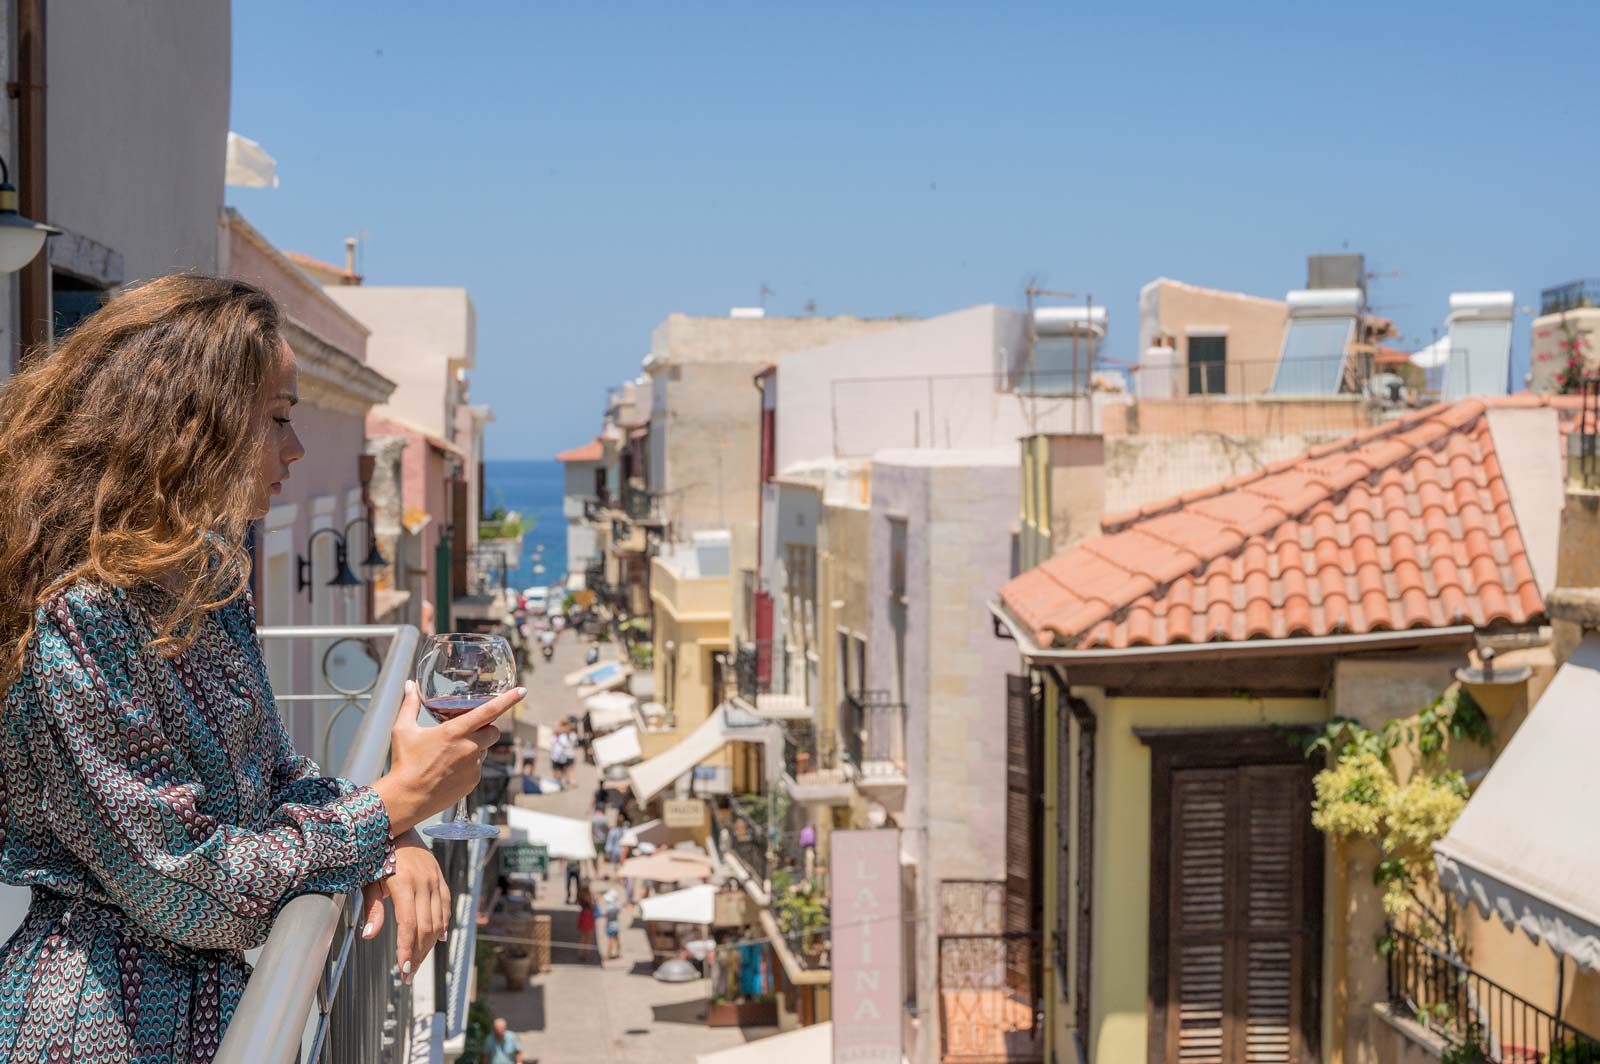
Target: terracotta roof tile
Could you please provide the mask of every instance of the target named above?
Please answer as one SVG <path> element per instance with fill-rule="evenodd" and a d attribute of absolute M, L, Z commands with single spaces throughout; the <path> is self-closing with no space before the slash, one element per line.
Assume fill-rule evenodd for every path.
<path fill-rule="evenodd" d="M 601 442 L 598 438 L 588 443 L 560 453 L 554 459 L 559 462 L 590 462 L 599 461 L 603 455 L 603 450 Z"/>
<path fill-rule="evenodd" d="M 1489 407 L 1557 406 L 1566 432 L 1577 414 L 1575 401 L 1521 395 L 1491 400 L 1471 399 L 1430 408 L 1249 473 L 1102 519 L 1104 534 L 1054 557 L 1002 587 L 1001 601 L 1046 646 L 1114 648 L 1223 640 L 1252 640 L 1435 627 L 1463 623 L 1521 625 L 1540 622 L 1544 610 L 1484 414 Z"/>

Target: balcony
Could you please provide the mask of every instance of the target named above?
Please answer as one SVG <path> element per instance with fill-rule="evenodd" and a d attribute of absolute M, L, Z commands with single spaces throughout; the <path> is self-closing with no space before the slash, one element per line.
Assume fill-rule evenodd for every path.
<path fill-rule="evenodd" d="M 1600 280 L 1580 280 L 1546 289 L 1541 292 L 1540 309 L 1541 316 L 1585 308 L 1600 308 Z"/>
<path fill-rule="evenodd" d="M 582 514 L 585 521 L 595 525 L 610 519 L 610 502 L 605 496 L 590 496 L 582 499 Z"/>
<path fill-rule="evenodd" d="M 743 800 L 729 796 L 726 806 L 718 809 L 716 815 L 722 852 L 732 855 L 757 882 L 766 885 L 770 872 L 766 799 L 759 796 L 747 796 Z"/>
<path fill-rule="evenodd" d="M 664 523 L 659 510 L 659 496 L 639 487 L 628 485 L 623 490 L 622 510 L 630 521 L 642 525 L 659 526 Z"/>
<path fill-rule="evenodd" d="M 881 790 L 903 790 L 907 783 L 905 743 L 905 705 L 893 700 L 887 691 L 862 691 L 846 695 L 845 719 L 840 722 L 844 740 L 842 754 L 856 768 L 856 786 L 865 793 Z"/>
<path fill-rule="evenodd" d="M 813 716 L 811 701 L 806 692 L 808 664 L 804 654 L 775 640 L 739 644 L 731 661 L 736 687 L 735 696 L 745 709 L 764 720 L 809 721 Z"/>
<path fill-rule="evenodd" d="M 396 1064 L 410 1057 L 410 1045 L 440 1033 L 458 1033 L 465 1025 L 465 1002 L 476 938 L 475 885 L 481 881 L 481 845 L 441 857 L 458 898 L 449 941 L 409 987 L 396 978 L 394 920 L 369 941 L 359 938 L 359 893 L 346 897 L 306 894 L 284 904 L 255 965 L 216 1059 L 219 1064 L 289 1064 L 298 1060 L 337 1064 Z M 311 650 L 322 670 L 311 692 L 284 686 L 276 699 L 295 732 L 313 732 L 313 742 L 300 744 L 326 766 L 338 766 L 338 774 L 362 784 L 376 779 L 387 768 L 390 734 L 420 638 L 412 626 L 266 627 L 259 631 L 269 662 L 281 668 L 291 652 Z"/>
<path fill-rule="evenodd" d="M 1390 1008 L 1402 1018 L 1413 1020 L 1446 1042 L 1457 1054 L 1451 1059 L 1480 1060 L 1490 1064 L 1533 1064 L 1542 1061 L 1600 1062 L 1600 1040 L 1575 1028 L 1417 938 L 1391 927 L 1388 932 L 1392 946 L 1388 956 L 1388 995 Z"/>
<path fill-rule="evenodd" d="M 812 734 L 809 728 L 797 734 L 797 728 L 792 727 L 785 740 L 785 773 L 781 781 L 792 799 L 800 803 L 833 805 L 848 804 L 854 794 L 852 768 L 841 759 L 840 733 L 831 730 Z"/>
<path fill-rule="evenodd" d="M 1041 993 L 1041 933 L 1005 931 L 1005 884 L 994 881 L 945 880 L 941 885 L 938 937 L 938 965 L 940 1058 L 946 1064 L 1037 1064 L 1044 1059 Z"/>

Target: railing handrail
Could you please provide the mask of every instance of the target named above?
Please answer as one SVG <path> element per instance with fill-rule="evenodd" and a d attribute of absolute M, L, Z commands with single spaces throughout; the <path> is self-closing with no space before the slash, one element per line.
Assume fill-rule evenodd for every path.
<path fill-rule="evenodd" d="M 335 930 L 350 898 L 308 893 L 292 899 L 281 909 L 215 1058 L 215 1064 L 294 1064 L 300 1051 L 306 1023 L 322 983 Z M 390 732 L 404 697 L 404 690 L 420 636 L 415 626 L 326 626 L 261 628 L 261 638 L 321 638 L 386 635 L 392 636 L 369 702 L 340 775 L 364 786 L 378 778 L 388 757 Z"/>

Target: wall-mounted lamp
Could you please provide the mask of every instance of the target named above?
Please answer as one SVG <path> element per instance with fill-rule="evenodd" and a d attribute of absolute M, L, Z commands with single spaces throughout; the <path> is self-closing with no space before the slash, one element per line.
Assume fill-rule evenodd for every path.
<path fill-rule="evenodd" d="M 27 218 L 18 211 L 18 191 L 9 179 L 9 169 L 3 157 L 0 157 L 0 273 L 10 274 L 20 270 L 38 255 L 47 237 L 62 232 L 54 227 Z"/>
<path fill-rule="evenodd" d="M 341 533 L 330 526 L 316 529 L 307 540 L 306 549 L 309 553 L 317 538 L 324 534 L 331 534 L 336 539 L 335 560 L 336 573 L 326 584 L 331 587 L 348 587 L 361 586 L 364 582 L 350 570 L 348 562 L 347 541 Z M 308 601 L 314 601 L 312 557 L 297 555 L 297 590 L 308 591 Z"/>
<path fill-rule="evenodd" d="M 376 570 L 387 566 L 388 562 L 381 553 L 377 546 L 371 522 L 367 517 L 362 516 L 354 519 L 345 526 L 343 537 L 347 544 L 351 534 L 351 530 L 358 525 L 366 524 L 368 532 L 368 550 L 364 558 L 357 564 L 370 578 Z"/>

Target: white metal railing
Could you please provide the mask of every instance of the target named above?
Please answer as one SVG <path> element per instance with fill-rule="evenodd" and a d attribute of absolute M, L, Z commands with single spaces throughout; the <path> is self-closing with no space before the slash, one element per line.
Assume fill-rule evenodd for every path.
<path fill-rule="evenodd" d="M 393 920 L 372 941 L 358 938 L 359 894 L 346 897 L 311 894 L 292 899 L 281 910 L 239 1003 L 215 1061 L 219 1064 L 303 1064 L 399 1061 L 409 1037 L 410 988 L 395 978 Z M 406 626 L 270 627 L 259 631 L 262 640 L 389 640 L 376 676 L 365 691 L 350 691 L 352 685 L 340 683 L 333 694 L 284 694 L 277 701 L 338 701 L 338 710 L 323 726 L 323 748 L 330 744 L 333 726 L 350 705 L 363 712 L 338 774 L 361 784 L 372 783 L 388 763 L 390 732 L 403 698 L 419 639 L 417 628 Z"/>

